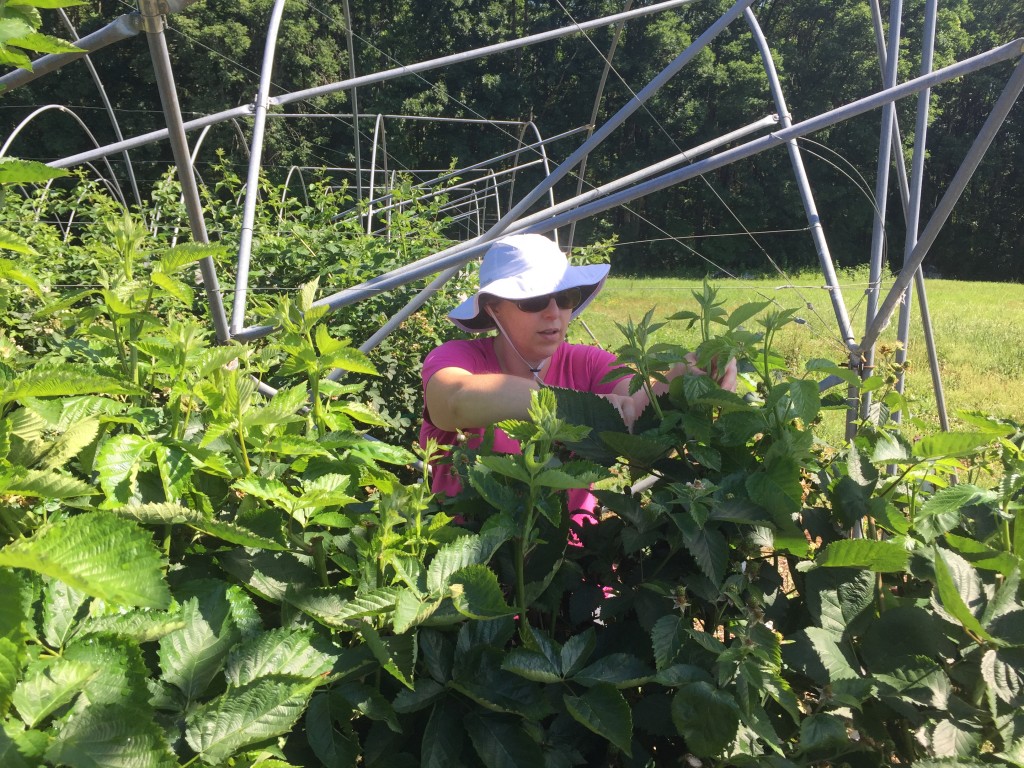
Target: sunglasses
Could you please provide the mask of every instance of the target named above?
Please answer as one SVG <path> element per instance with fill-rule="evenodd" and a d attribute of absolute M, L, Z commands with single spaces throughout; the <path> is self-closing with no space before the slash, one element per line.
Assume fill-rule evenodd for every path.
<path fill-rule="evenodd" d="M 520 311 L 528 313 L 538 313 L 545 310 L 553 298 L 558 308 L 562 310 L 575 310 L 582 302 L 582 293 L 580 287 L 574 287 L 551 294 L 523 299 L 515 300 L 515 304 Z"/>

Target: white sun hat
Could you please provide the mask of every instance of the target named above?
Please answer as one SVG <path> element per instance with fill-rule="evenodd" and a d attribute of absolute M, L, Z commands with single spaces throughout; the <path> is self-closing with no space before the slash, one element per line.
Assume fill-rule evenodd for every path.
<path fill-rule="evenodd" d="M 495 327 L 493 319 L 481 308 L 480 297 L 485 294 L 508 300 L 516 300 L 547 295 L 571 288 L 581 288 L 582 302 L 572 313 L 571 318 L 576 318 L 596 296 L 603 285 L 610 269 L 608 264 L 572 266 L 554 241 L 540 234 L 511 235 L 494 242 L 484 255 L 479 272 L 480 289 L 450 312 L 447 317 L 458 327 L 470 333 L 484 332 Z"/>

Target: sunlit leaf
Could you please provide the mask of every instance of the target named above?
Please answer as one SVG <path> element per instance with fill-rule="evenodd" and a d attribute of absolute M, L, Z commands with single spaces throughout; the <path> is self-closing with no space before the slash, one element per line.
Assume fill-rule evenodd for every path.
<path fill-rule="evenodd" d="M 149 534 L 130 521 L 120 519 L 108 513 L 92 512 L 71 517 L 40 528 L 33 536 L 13 542 L 0 550 L 0 565 L 25 568 L 59 579 L 78 590 L 116 605 L 132 605 L 162 608 L 169 604 L 170 596 L 163 574 L 163 566 L 160 555 Z"/>

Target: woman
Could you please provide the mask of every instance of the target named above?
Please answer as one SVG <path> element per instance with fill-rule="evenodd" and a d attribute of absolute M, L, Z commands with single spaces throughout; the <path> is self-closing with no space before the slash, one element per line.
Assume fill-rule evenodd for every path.
<path fill-rule="evenodd" d="M 568 324 L 596 297 L 607 277 L 609 265 L 571 266 L 554 241 L 538 234 L 512 235 L 495 242 L 485 254 L 479 271 L 480 290 L 449 313 L 448 318 L 461 330 L 481 334 L 496 328 L 498 335 L 446 342 L 426 355 L 422 374 L 425 397 L 424 418 L 419 440 L 422 446 L 432 437 L 441 445 L 455 445 L 460 431 L 467 436 L 469 448 L 480 444 L 485 427 L 505 419 L 526 419 L 533 391 L 544 385 L 592 392 L 608 399 L 616 408 L 629 428 L 649 402 L 643 390 L 630 395 L 628 377 L 605 382 L 606 375 L 616 367 L 614 354 L 593 346 L 569 344 L 565 340 Z M 434 466 L 432 490 L 454 497 L 462 487 L 448 465 Z M 595 499 L 588 491 L 580 490 L 569 493 L 569 510 L 593 511 Z M 500 430 L 495 430 L 495 451 L 518 454 L 520 445 Z M 735 361 L 730 361 L 722 386 L 735 387 Z M 669 379 L 696 368 L 680 363 L 669 375 Z M 653 390 L 658 395 L 668 387 L 659 383 Z"/>

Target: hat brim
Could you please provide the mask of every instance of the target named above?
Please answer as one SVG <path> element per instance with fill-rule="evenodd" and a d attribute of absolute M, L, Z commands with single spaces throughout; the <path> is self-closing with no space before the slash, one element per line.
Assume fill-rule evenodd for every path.
<path fill-rule="evenodd" d="M 576 318 L 599 293 L 605 282 L 610 269 L 609 264 L 595 264 L 591 265 L 570 266 L 558 280 L 545 285 L 527 285 L 518 277 L 503 278 L 481 287 L 479 291 L 464 301 L 448 314 L 449 320 L 459 328 L 470 333 L 480 333 L 496 328 L 492 317 L 482 310 L 480 296 L 487 295 L 509 300 L 517 300 L 550 294 L 572 288 L 580 288 L 583 293 L 583 299 L 578 307 L 572 312 L 571 319 Z"/>

